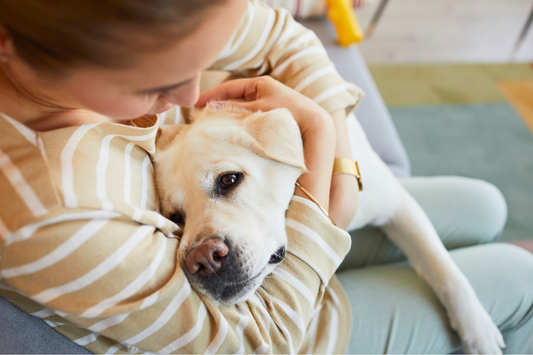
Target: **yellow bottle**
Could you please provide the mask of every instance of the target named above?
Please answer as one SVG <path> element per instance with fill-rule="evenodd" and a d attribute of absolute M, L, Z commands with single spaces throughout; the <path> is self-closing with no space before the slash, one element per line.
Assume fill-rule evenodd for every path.
<path fill-rule="evenodd" d="M 348 46 L 359 42 L 364 39 L 364 34 L 356 17 L 350 0 L 326 0 L 329 9 L 327 16 L 332 21 L 335 26 L 340 46 Z"/>

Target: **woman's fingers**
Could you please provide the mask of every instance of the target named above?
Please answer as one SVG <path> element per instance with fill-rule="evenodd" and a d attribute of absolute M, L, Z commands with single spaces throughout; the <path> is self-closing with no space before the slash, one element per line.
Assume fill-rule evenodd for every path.
<path fill-rule="evenodd" d="M 264 102 L 264 100 L 255 100 L 253 101 L 243 101 L 231 102 L 231 105 L 237 107 L 251 111 L 269 111 L 272 109 L 268 103 Z M 218 104 L 223 105 L 228 103 L 221 102 Z M 219 102 L 215 102 L 215 104 L 217 103 Z"/>
<path fill-rule="evenodd" d="M 256 77 L 252 79 L 243 79 L 231 80 L 201 94 L 195 106 L 198 107 L 204 107 L 209 101 L 220 101 L 232 99 L 244 99 L 247 101 L 255 100 L 257 92 L 257 85 L 258 81 Z"/>

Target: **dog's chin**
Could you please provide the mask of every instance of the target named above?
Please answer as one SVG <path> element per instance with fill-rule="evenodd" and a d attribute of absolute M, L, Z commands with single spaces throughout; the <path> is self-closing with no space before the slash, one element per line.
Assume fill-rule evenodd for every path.
<path fill-rule="evenodd" d="M 187 274 L 192 287 L 212 300 L 224 305 L 232 305 L 249 300 L 261 285 L 268 272 L 264 268 L 258 275 L 242 282 L 230 283 L 225 285 L 217 282 L 215 287 L 207 287 L 202 281 L 198 282 L 197 278 L 193 275 Z"/>

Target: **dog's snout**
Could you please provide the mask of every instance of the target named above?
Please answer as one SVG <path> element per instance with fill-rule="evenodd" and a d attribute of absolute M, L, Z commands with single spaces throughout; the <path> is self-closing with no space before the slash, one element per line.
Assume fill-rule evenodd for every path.
<path fill-rule="evenodd" d="M 217 237 L 213 237 L 205 240 L 198 246 L 193 249 L 187 254 L 185 262 L 187 268 L 190 273 L 200 275 L 198 276 L 206 277 L 219 272 L 222 268 L 224 266 L 225 258 L 229 251 L 228 247 L 222 239 Z"/>

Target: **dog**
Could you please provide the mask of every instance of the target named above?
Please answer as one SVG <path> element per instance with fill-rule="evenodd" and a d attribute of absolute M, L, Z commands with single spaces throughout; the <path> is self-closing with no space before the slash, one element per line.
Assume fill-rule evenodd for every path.
<path fill-rule="evenodd" d="M 155 168 L 157 185 L 163 214 L 178 224 L 181 239 L 178 256 L 193 287 L 213 299 L 226 304 L 233 304 L 249 299 L 264 279 L 282 260 L 287 242 L 284 215 L 294 191 L 294 183 L 305 170 L 300 132 L 289 111 L 285 109 L 253 113 L 227 105 L 216 109 L 208 105 L 195 119 L 193 124 L 172 126 L 164 129 L 158 141 Z M 452 328 L 458 332 L 465 352 L 498 354 L 505 345 L 501 333 L 479 301 L 473 289 L 443 245 L 430 221 L 422 209 L 403 187 L 371 147 L 362 128 L 352 113 L 347 119 L 353 158 L 357 157 L 363 180 L 364 190 L 360 195 L 357 213 L 347 229 L 352 231 L 369 225 L 381 227 L 390 239 L 404 252 L 413 268 L 432 288 L 446 309 Z"/>
<path fill-rule="evenodd" d="M 249 299 L 265 278 L 283 259 L 287 242 L 285 227 L 285 212 L 293 195 L 296 181 L 301 174 L 306 171 L 301 136 L 298 126 L 289 111 L 285 109 L 254 113 L 227 105 L 217 109 L 210 105 L 194 118 L 194 124 L 170 126 L 160 128 L 156 143 L 157 152 L 155 166 L 156 181 L 162 214 L 176 223 L 179 227 L 177 233 L 181 239 L 178 251 L 178 257 L 189 280 L 195 288 L 212 299 L 225 304 L 233 304 Z"/>

